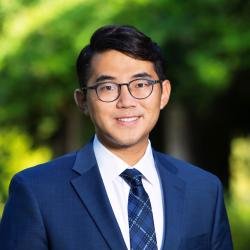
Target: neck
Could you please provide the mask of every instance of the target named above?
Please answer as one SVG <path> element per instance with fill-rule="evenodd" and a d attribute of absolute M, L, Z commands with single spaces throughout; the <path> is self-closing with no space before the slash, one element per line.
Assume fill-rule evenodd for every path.
<path fill-rule="evenodd" d="M 115 146 L 111 144 L 104 143 L 103 141 L 98 138 L 103 145 L 114 154 L 125 162 L 129 165 L 132 166 L 134 165 L 142 158 L 146 151 L 148 144 L 148 138 L 145 140 L 144 140 L 141 142 L 134 145 L 124 146 Z"/>
<path fill-rule="evenodd" d="M 132 147 L 121 149 L 109 149 L 109 150 L 125 162 L 129 165 L 132 166 L 136 164 L 143 156 L 145 153 L 147 146 L 146 147 L 140 148 L 136 148 Z"/>

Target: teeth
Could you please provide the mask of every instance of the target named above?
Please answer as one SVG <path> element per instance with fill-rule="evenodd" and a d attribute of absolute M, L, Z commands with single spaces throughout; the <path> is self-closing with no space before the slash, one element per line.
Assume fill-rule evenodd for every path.
<path fill-rule="evenodd" d="M 138 117 L 131 117 L 127 118 L 118 118 L 119 121 L 126 122 L 130 122 L 134 121 L 138 119 Z"/>

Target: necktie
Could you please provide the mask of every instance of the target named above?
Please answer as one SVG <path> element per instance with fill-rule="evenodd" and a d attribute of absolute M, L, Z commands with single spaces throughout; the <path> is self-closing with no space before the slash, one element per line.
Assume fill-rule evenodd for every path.
<path fill-rule="evenodd" d="M 150 201 L 149 197 L 144 188 L 142 182 L 141 177 L 142 179 L 142 174 L 138 170 L 134 169 L 127 169 L 119 175 L 130 185 L 130 189 L 128 201 L 128 212 L 129 226 L 130 240 L 131 250 L 157 250 L 157 246 L 155 230 L 154 226 L 152 210 Z"/>

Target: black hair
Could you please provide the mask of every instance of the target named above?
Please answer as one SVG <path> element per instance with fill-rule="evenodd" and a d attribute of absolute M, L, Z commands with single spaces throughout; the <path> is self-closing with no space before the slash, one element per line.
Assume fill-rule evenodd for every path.
<path fill-rule="evenodd" d="M 154 42 L 147 36 L 134 27 L 126 25 L 108 25 L 100 28 L 95 31 L 90 40 L 90 44 L 83 48 L 78 57 L 76 65 L 77 69 L 77 73 L 79 81 L 81 87 L 86 86 L 89 76 L 90 72 L 91 60 L 95 53 L 102 52 L 109 50 L 116 50 L 125 54 L 133 58 L 141 60 L 149 61 L 153 62 L 155 70 L 160 80 L 166 80 L 165 71 L 165 62 L 160 49 L 158 45 Z"/>

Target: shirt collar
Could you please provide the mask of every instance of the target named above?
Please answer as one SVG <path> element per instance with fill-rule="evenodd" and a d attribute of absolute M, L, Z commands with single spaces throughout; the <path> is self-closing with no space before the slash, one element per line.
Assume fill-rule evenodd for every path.
<path fill-rule="evenodd" d="M 105 147 L 99 140 L 95 134 L 93 144 L 94 152 L 97 160 L 98 166 L 101 172 L 102 176 L 106 177 L 111 180 L 117 179 L 124 170 L 128 168 L 135 168 L 140 171 L 143 175 L 145 180 L 149 182 L 149 183 L 153 185 L 157 182 L 158 176 L 157 178 L 157 173 L 152 152 L 152 149 L 150 141 L 148 141 L 148 145 L 144 155 L 134 166 L 130 166 L 125 162 Z"/>

